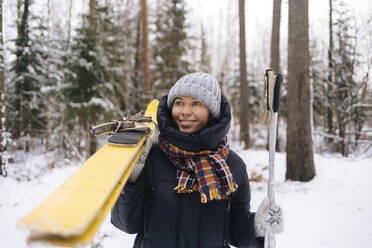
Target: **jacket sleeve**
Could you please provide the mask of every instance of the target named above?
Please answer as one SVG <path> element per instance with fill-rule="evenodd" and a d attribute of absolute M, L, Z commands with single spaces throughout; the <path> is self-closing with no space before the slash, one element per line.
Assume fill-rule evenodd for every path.
<path fill-rule="evenodd" d="M 116 203 L 111 211 L 111 222 L 114 226 L 123 231 L 130 234 L 141 232 L 143 228 L 144 208 L 145 202 L 146 173 L 145 173 L 147 165 L 146 164 L 144 169 L 140 175 L 134 183 L 127 182 Z"/>
<path fill-rule="evenodd" d="M 256 238 L 254 227 L 254 223 L 255 213 L 250 211 L 250 204 L 251 196 L 249 182 L 245 164 L 239 156 L 239 162 L 243 163 L 244 166 L 239 166 L 239 173 L 235 173 L 238 175 L 238 187 L 237 191 L 233 193 L 231 200 L 230 221 L 230 240 L 231 244 L 237 247 L 258 248 L 262 248 L 264 245 L 264 238 Z"/>

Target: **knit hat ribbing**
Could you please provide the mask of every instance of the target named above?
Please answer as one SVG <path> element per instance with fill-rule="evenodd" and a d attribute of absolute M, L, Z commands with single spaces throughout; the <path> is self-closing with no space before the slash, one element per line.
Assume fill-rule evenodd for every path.
<path fill-rule="evenodd" d="M 210 111 L 213 118 L 218 118 L 220 114 L 221 96 L 221 91 L 218 83 L 216 79 L 211 75 L 206 73 L 200 72 L 196 72 L 194 73 L 188 74 L 179 79 L 171 89 L 169 92 L 167 104 L 169 109 L 171 109 L 175 98 L 182 96 L 190 96 L 198 99 L 206 105 Z"/>

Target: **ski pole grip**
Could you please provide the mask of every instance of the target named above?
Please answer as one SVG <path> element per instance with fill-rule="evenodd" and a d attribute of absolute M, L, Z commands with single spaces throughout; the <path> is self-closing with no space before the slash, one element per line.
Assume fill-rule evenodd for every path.
<path fill-rule="evenodd" d="M 273 104 L 273 91 L 274 81 L 275 77 L 274 72 L 272 69 L 267 69 L 265 75 L 265 84 L 267 103 L 267 108 L 269 111 L 272 110 Z"/>
<path fill-rule="evenodd" d="M 276 74 L 276 77 L 274 91 L 273 109 L 273 112 L 278 112 L 279 110 L 280 97 L 281 85 L 283 79 L 281 74 Z"/>

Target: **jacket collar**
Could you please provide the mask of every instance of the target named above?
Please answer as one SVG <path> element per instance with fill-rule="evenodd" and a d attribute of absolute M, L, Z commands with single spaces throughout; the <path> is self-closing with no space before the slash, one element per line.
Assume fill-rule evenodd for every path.
<path fill-rule="evenodd" d="M 184 150 L 188 151 L 197 152 L 203 150 L 213 150 L 217 147 L 219 143 L 223 141 L 229 130 L 230 126 L 231 117 L 231 113 L 230 106 L 226 98 L 222 94 L 221 103 L 221 113 L 220 117 L 216 120 L 212 120 L 205 128 L 200 131 L 196 133 L 190 134 L 180 132 L 175 124 L 172 119 L 171 110 L 167 106 L 167 96 L 163 96 L 159 104 L 157 114 L 157 119 L 159 127 L 160 133 L 168 142 Z"/>

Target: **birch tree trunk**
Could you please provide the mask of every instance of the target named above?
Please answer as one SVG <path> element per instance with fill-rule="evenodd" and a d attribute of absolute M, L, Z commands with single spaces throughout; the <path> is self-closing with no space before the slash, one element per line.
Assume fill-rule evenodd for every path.
<path fill-rule="evenodd" d="M 287 107 L 287 157 L 286 164 L 287 168 L 286 175 L 286 180 L 301 181 L 303 182 L 312 180 L 316 174 L 314 166 L 312 137 L 311 133 L 310 104 L 309 64 L 309 33 L 308 0 L 289 0 L 288 37 L 288 84 Z"/>
<path fill-rule="evenodd" d="M 245 0 L 239 0 L 239 6 L 240 40 L 240 121 L 240 137 L 244 144 L 245 149 L 249 148 L 250 144 L 249 128 L 249 124 L 248 92 L 247 72 L 246 65 L 246 57 L 245 34 Z"/>

